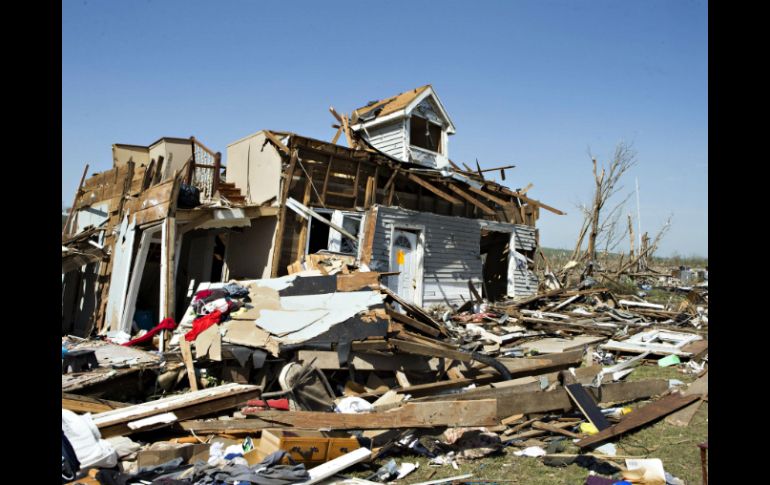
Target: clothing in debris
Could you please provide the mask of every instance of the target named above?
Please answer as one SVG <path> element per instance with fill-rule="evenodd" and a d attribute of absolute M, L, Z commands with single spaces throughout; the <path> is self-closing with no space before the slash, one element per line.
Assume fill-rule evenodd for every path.
<path fill-rule="evenodd" d="M 194 310 L 196 314 L 211 313 L 209 312 L 204 312 L 204 306 L 209 303 L 220 299 L 227 298 L 227 293 L 223 290 L 217 289 L 215 290 L 202 290 L 196 294 L 192 305 Z"/>
<path fill-rule="evenodd" d="M 117 454 L 109 442 L 102 439 L 98 428 L 89 414 L 79 415 L 67 409 L 62 409 L 62 430 L 71 446 L 82 469 L 97 467 L 114 467 L 118 462 Z"/>
<path fill-rule="evenodd" d="M 66 483 L 74 480 L 76 475 L 80 468 L 80 463 L 77 458 L 76 454 L 65 433 L 62 430 L 62 483 Z"/>
<path fill-rule="evenodd" d="M 220 298 L 206 303 L 201 307 L 200 314 L 204 315 L 212 313 L 215 311 L 218 311 L 224 314 L 228 313 L 231 307 L 231 301 L 227 298 Z"/>
<path fill-rule="evenodd" d="M 196 301 L 201 300 L 206 298 L 212 294 L 213 290 L 205 289 L 207 290 L 201 290 L 196 293 L 193 298 L 193 301 Z"/>
<path fill-rule="evenodd" d="M 118 470 L 104 469 L 99 471 L 96 476 L 97 481 L 102 485 L 132 485 L 143 484 L 154 480 L 165 479 L 176 479 L 178 475 L 191 467 L 191 465 L 183 465 L 184 458 L 178 457 L 157 466 L 140 468 L 136 474 L 128 474 L 117 471 Z"/>
<path fill-rule="evenodd" d="M 166 318 L 160 323 L 155 327 L 143 335 L 130 341 L 123 344 L 125 346 L 131 346 L 144 343 L 152 340 L 153 336 L 163 330 L 174 330 L 177 325 L 175 321 L 171 318 Z"/>
<path fill-rule="evenodd" d="M 222 313 L 218 311 L 215 311 L 207 315 L 198 318 L 193 321 L 193 328 L 185 334 L 185 339 L 188 341 L 194 341 L 198 335 L 213 325 L 218 324 L 222 317 Z"/>
<path fill-rule="evenodd" d="M 242 298 L 247 297 L 249 293 L 248 289 L 236 283 L 229 283 L 222 289 L 232 298 Z"/>
<path fill-rule="evenodd" d="M 310 476 L 305 468 L 304 464 L 295 464 L 289 457 L 290 465 L 283 465 L 279 464 L 287 452 L 283 450 L 279 450 L 266 457 L 262 462 L 252 466 L 241 465 L 230 463 L 220 467 L 202 463 L 196 464 L 193 474 L 193 480 L 196 485 L 213 485 L 221 483 L 229 484 L 246 483 L 261 485 L 288 485 L 292 483 L 309 480 Z"/>

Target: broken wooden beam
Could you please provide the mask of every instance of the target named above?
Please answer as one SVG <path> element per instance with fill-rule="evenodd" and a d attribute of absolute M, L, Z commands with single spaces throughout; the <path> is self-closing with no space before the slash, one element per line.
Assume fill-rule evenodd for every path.
<path fill-rule="evenodd" d="M 66 393 L 62 393 L 62 408 L 78 413 L 98 413 L 111 410 L 129 406 L 128 404 L 85 396 L 76 394 Z"/>
<path fill-rule="evenodd" d="M 393 319 L 397 321 L 429 335 L 436 337 L 440 335 L 439 330 L 429 325 L 425 324 L 394 310 L 388 306 L 386 306 L 386 313 Z"/>
<path fill-rule="evenodd" d="M 407 178 L 412 181 L 425 188 L 436 195 L 450 203 L 459 205 L 463 202 L 455 197 L 454 197 L 443 191 L 419 177 L 411 173 L 407 173 Z"/>
<path fill-rule="evenodd" d="M 399 408 L 384 412 L 349 414 L 326 412 L 300 411 L 261 411 L 254 408 L 244 408 L 242 412 L 251 418 L 222 421 L 189 421 L 180 423 L 184 429 L 198 433 L 247 433 L 269 428 L 326 429 L 340 430 L 363 429 L 418 428 L 427 428 L 441 426 L 492 426 L 498 424 L 497 415 L 497 400 L 484 400 L 448 402 L 409 403 Z"/>
<path fill-rule="evenodd" d="M 457 187 L 451 182 L 447 184 L 448 188 L 470 203 L 478 208 L 483 212 L 488 215 L 495 215 L 496 213 L 493 209 L 484 204 L 480 202 L 475 198 L 466 192 Z"/>
<path fill-rule="evenodd" d="M 286 154 L 289 155 L 291 150 L 274 134 L 270 131 L 266 130 L 264 132 L 266 137 L 278 148 Z"/>
<path fill-rule="evenodd" d="M 125 435 L 140 431 L 145 431 L 172 424 L 178 420 L 183 420 L 218 412 L 237 407 L 247 401 L 260 395 L 260 387 L 251 385 L 233 384 L 225 385 L 170 397 L 104 412 L 94 415 L 93 420 L 103 437 Z M 166 420 L 151 422 L 146 420 L 161 415 L 172 415 Z M 136 427 L 138 422 L 147 426 Z"/>

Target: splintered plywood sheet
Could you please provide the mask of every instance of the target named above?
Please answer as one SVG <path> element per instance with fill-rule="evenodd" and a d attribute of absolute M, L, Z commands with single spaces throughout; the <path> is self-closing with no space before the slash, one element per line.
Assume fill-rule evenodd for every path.
<path fill-rule="evenodd" d="M 536 351 L 541 354 L 560 353 L 583 348 L 583 347 L 605 341 L 606 337 L 589 336 L 578 336 L 572 339 L 558 338 L 547 338 L 528 342 L 520 345 L 525 352 Z"/>
<path fill-rule="evenodd" d="M 224 332 L 223 340 L 228 343 L 239 345 L 244 345 L 250 347 L 261 348 L 265 347 L 270 339 L 270 334 L 258 327 L 254 322 L 234 320 L 231 320 L 222 325 Z"/>
<path fill-rule="evenodd" d="M 253 322 L 260 317 L 261 310 L 279 310 L 281 307 L 279 294 L 276 289 L 257 286 L 254 282 L 244 286 L 246 286 L 249 292 L 249 298 L 251 301 L 245 304 L 243 309 L 233 313 L 230 317 L 234 320 L 249 320 Z"/>
<path fill-rule="evenodd" d="M 199 334 L 195 340 L 196 356 L 199 359 L 205 356 L 214 361 L 222 361 L 221 348 L 221 338 L 219 325 L 213 325 Z"/>
<path fill-rule="evenodd" d="M 665 421 L 669 424 L 676 426 L 688 426 L 690 422 L 702 404 L 703 400 L 708 394 L 708 372 L 695 381 L 691 383 L 683 393 L 685 395 L 700 395 L 701 399 L 688 405 L 682 409 L 666 417 Z"/>

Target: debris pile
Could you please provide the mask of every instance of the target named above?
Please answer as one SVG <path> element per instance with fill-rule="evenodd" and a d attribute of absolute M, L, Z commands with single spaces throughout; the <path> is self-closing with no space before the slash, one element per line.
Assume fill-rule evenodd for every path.
<path fill-rule="evenodd" d="M 424 485 L 486 478 L 481 470 L 462 475 L 459 468 L 498 455 L 541 460 L 548 466 L 580 465 L 592 470 L 586 483 L 678 483 L 656 456 L 619 455 L 620 438 L 663 418 L 672 426 L 687 426 L 708 394 L 708 272 L 682 268 L 662 274 L 648 264 L 660 237 L 645 243 L 631 260 L 610 271 L 596 261 L 601 209 L 623 169 L 597 178 L 597 195 L 572 259 L 554 275 L 540 246 L 536 225 L 540 210 L 565 214 L 526 194 L 532 185 L 514 190 L 487 178 L 514 166 L 461 168 L 448 158 L 447 138 L 455 128 L 431 86 L 424 86 L 342 115 L 331 109 L 338 131 L 331 143 L 266 129 L 228 145 L 226 168 L 220 155 L 193 138 L 162 138 L 149 146 L 113 145 L 114 168 L 87 178 L 87 165 L 62 232 L 62 473 L 65 484 L 359 484 L 407 479 L 442 469 L 455 476 L 424 481 Z M 643 378 L 649 368 L 680 378 Z M 577 256 L 587 234 L 589 251 Z M 343 133 L 349 146 L 335 145 Z"/>
<path fill-rule="evenodd" d="M 415 468 L 407 461 L 414 456 L 428 456 L 431 466 L 452 466 L 501 452 L 507 446 L 519 448 L 518 454 L 561 466 L 576 460 L 605 463 L 629 477 L 660 472 L 658 465 L 633 463 L 621 468 L 608 445 L 617 437 L 663 418 L 685 426 L 707 394 L 707 341 L 694 326 L 691 308 L 661 308 L 628 295 L 616 295 L 607 289 L 553 290 L 520 300 L 491 303 L 475 297 L 456 310 L 436 307 L 430 311 L 406 301 L 380 282 L 380 273 L 349 270 L 326 276 L 318 270 L 305 270 L 281 278 L 200 284 L 181 322 L 167 327 L 163 353 L 153 350 L 160 342 L 138 337 L 121 345 L 103 340 L 63 339 L 63 399 L 63 423 L 70 423 L 65 431 L 82 465 L 102 484 L 105 474 L 154 480 L 164 477 L 187 483 L 214 483 L 228 476 L 258 484 L 262 473 L 284 475 L 287 483 L 312 481 L 315 470 L 333 475 L 356 465 L 371 469 L 371 480 L 391 480 Z M 700 376 L 685 390 L 664 379 L 627 380 L 636 368 L 647 365 L 673 366 Z M 582 451 L 569 457 L 561 452 L 567 439 Z M 373 464 L 389 459 L 406 460 L 381 470 Z M 79 366 L 79 356 L 90 353 L 98 362 Z M 88 441 L 73 429 L 91 429 Z M 633 409 L 630 403 L 650 401 Z"/>

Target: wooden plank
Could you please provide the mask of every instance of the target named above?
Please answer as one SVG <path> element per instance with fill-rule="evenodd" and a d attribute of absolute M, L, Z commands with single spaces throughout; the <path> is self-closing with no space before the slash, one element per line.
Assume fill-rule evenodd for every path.
<path fill-rule="evenodd" d="M 359 160 L 356 164 L 356 173 L 354 181 L 354 188 L 352 196 L 353 200 L 354 198 L 353 204 L 356 205 L 357 203 L 360 181 L 359 183 L 360 177 L 361 163 Z"/>
<path fill-rule="evenodd" d="M 347 142 L 349 148 L 354 150 L 358 149 L 356 142 L 352 135 L 349 124 L 348 119 L 348 115 L 343 113 L 341 122 L 342 124 L 343 130 L 345 134 Z"/>
<path fill-rule="evenodd" d="M 374 177 L 368 176 L 366 182 L 366 186 L 364 198 L 364 202 L 363 206 L 368 209 L 372 204 L 372 196 L 374 188 Z"/>
<path fill-rule="evenodd" d="M 468 189 L 472 192 L 482 196 L 486 198 L 486 199 L 499 205 L 502 207 L 510 207 L 514 205 L 512 201 L 505 200 L 488 193 L 480 189 L 478 189 L 472 186 L 469 186 Z"/>
<path fill-rule="evenodd" d="M 76 394 L 66 393 L 62 393 L 62 408 L 78 413 L 91 413 L 93 414 L 128 406 L 128 404 L 85 396 Z"/>
<path fill-rule="evenodd" d="M 441 333 L 435 328 L 420 322 L 399 312 L 397 312 L 388 306 L 386 306 L 386 313 L 395 320 L 434 337 L 438 337 Z"/>
<path fill-rule="evenodd" d="M 646 380 L 603 384 L 599 389 L 589 388 L 588 390 L 594 397 L 598 401 L 602 403 L 616 403 L 629 402 L 640 399 L 643 399 L 662 394 L 668 390 L 669 385 L 667 379 L 650 379 Z"/>
<path fill-rule="evenodd" d="M 423 396 L 427 397 L 432 396 L 434 400 L 439 400 L 446 399 L 447 395 L 435 395 L 440 391 L 459 388 L 467 386 L 471 384 L 482 384 L 499 379 L 499 375 L 486 374 L 482 374 L 473 378 L 462 378 L 445 381 L 441 381 L 412 385 L 408 387 L 398 387 L 391 389 L 366 393 L 359 396 L 363 398 L 376 396 L 380 396 L 389 390 L 392 390 L 399 394 L 408 394 L 417 398 Z M 352 345 L 355 349 L 356 342 Z"/>
<path fill-rule="evenodd" d="M 375 167 L 374 177 L 373 178 L 372 193 L 372 197 L 370 205 L 377 204 L 377 186 L 379 182 L 380 165 L 378 163 Z"/>
<path fill-rule="evenodd" d="M 187 372 L 188 380 L 192 391 L 198 391 L 198 384 L 193 363 L 193 358 L 190 346 L 190 344 L 182 334 L 179 342 L 182 358 Z"/>
<path fill-rule="evenodd" d="M 611 425 L 604 416 L 591 395 L 587 392 L 581 384 L 578 383 L 565 386 L 566 391 L 584 416 L 600 431 L 607 428 Z"/>
<path fill-rule="evenodd" d="M 397 166 L 392 172 L 391 176 L 390 176 L 385 185 L 383 188 L 384 191 L 388 191 L 394 183 L 395 179 L 398 174 L 401 168 Z"/>
<path fill-rule="evenodd" d="M 478 162 L 478 159 L 476 159 L 476 162 L 477 172 L 482 181 L 486 180 L 485 179 L 483 175 L 483 173 Z"/>
<path fill-rule="evenodd" d="M 388 350 L 389 346 L 387 342 L 383 339 L 369 339 L 362 341 L 356 341 L 352 342 L 351 346 L 351 350 L 355 352 L 361 352 L 365 353 L 367 352 L 381 350 Z"/>
<path fill-rule="evenodd" d="M 62 231 L 62 237 L 68 236 L 69 232 L 69 226 L 71 221 L 74 214 L 77 210 L 76 207 L 79 195 L 81 195 L 83 184 L 90 164 L 86 164 L 83 171 L 79 184 L 74 196 L 73 201 L 70 207 L 69 212 Z"/>
<path fill-rule="evenodd" d="M 500 189 L 504 192 L 514 196 L 521 200 L 530 204 L 538 206 L 550 211 L 556 214 L 561 215 L 566 215 L 566 213 L 537 200 L 526 197 L 523 193 L 511 191 L 503 187 Z"/>
<path fill-rule="evenodd" d="M 330 154 L 328 159 L 326 172 L 325 174 L 323 188 L 322 187 L 321 203 L 322 205 L 326 203 L 326 197 L 328 186 L 330 176 L 334 157 Z"/>
<path fill-rule="evenodd" d="M 416 428 L 443 426 L 492 426 L 497 424 L 497 400 L 477 400 L 469 401 L 410 403 L 391 411 L 361 414 L 350 414 L 302 411 L 287 412 L 283 411 L 262 411 L 247 407 L 242 410 L 243 414 L 257 417 L 260 421 L 276 423 L 302 429 L 367 429 Z"/>
<path fill-rule="evenodd" d="M 700 395 L 693 395 L 687 396 L 679 394 L 671 394 L 638 409 L 629 414 L 618 423 L 603 430 L 596 434 L 583 439 L 576 443 L 578 447 L 582 448 L 600 443 L 627 432 L 634 430 L 659 419 L 687 405 L 696 400 L 700 399 Z"/>
<path fill-rule="evenodd" d="M 524 377 L 505 382 L 495 383 L 491 385 L 454 394 L 442 396 L 428 396 L 416 399 L 415 402 L 433 401 L 438 399 L 449 400 L 498 399 L 498 415 L 501 419 L 516 414 L 525 414 L 558 410 L 567 410 L 572 408 L 572 403 L 564 388 L 560 387 L 551 391 L 541 391 L 539 380 L 533 377 Z M 595 398 L 602 403 L 619 402 L 627 402 L 650 397 L 664 392 L 668 385 L 667 380 L 656 380 L 603 384 L 600 393 L 591 391 Z"/>
<path fill-rule="evenodd" d="M 336 144 L 342 132 L 342 127 L 340 126 L 337 130 L 332 140 L 331 141 L 332 144 Z"/>
<path fill-rule="evenodd" d="M 419 177 L 411 173 L 407 174 L 408 179 L 414 182 L 450 203 L 459 205 L 462 204 L 462 201 L 450 195 L 431 184 Z"/>
<path fill-rule="evenodd" d="M 266 129 L 264 132 L 267 138 L 278 148 L 286 154 L 289 155 L 290 151 L 288 147 L 284 144 L 281 141 L 276 135 Z"/>
<path fill-rule="evenodd" d="M 564 432 L 570 433 L 564 429 L 575 425 L 575 422 L 559 422 L 559 423 L 547 425 L 544 423 L 537 428 L 519 432 L 517 433 L 512 430 L 508 430 L 505 434 L 507 440 L 514 440 L 512 439 L 523 440 L 546 435 L 549 433 L 553 433 L 564 434 Z M 535 427 L 535 423 L 540 423 L 535 419 L 526 421 L 526 426 L 522 426 L 519 430 L 527 426 Z M 542 429 L 545 424 L 549 429 Z M 576 435 L 579 439 L 584 436 Z"/>
<path fill-rule="evenodd" d="M 460 189 L 451 183 L 448 184 L 449 189 L 456 193 L 469 202 L 478 208 L 483 212 L 488 215 L 494 215 L 496 214 L 494 210 L 484 204 L 480 202 L 475 198 L 466 192 Z"/>
<path fill-rule="evenodd" d="M 393 299 L 397 303 L 408 312 L 421 318 L 424 322 L 428 322 L 436 327 L 443 335 L 447 335 L 446 329 L 426 312 L 421 308 L 408 302 L 387 287 L 385 286 L 381 286 L 380 291 L 385 293 Z"/>
<path fill-rule="evenodd" d="M 282 254 L 284 234 L 286 229 L 286 225 L 285 221 L 287 212 L 286 203 L 295 170 L 298 157 L 298 152 L 295 148 L 291 155 L 289 165 L 285 173 L 285 178 L 283 182 L 281 197 L 279 201 L 280 211 L 278 218 L 278 224 L 273 253 L 273 258 L 271 268 L 271 277 L 277 277 L 278 273 L 278 268 Z"/>
<path fill-rule="evenodd" d="M 390 344 L 400 351 L 406 353 L 431 357 L 437 357 L 446 358 L 463 362 L 470 362 L 474 361 L 471 353 L 463 351 L 431 346 L 399 339 L 389 339 Z"/>
<path fill-rule="evenodd" d="M 358 463 L 368 460 L 371 457 L 372 451 L 366 448 L 362 447 L 322 464 L 309 470 L 310 479 L 294 484 L 297 485 L 313 485 L 334 475 Z"/>
<path fill-rule="evenodd" d="M 200 391 L 176 395 L 140 404 L 133 405 L 107 412 L 97 414 L 93 416 L 94 422 L 100 428 L 119 423 L 133 421 L 137 419 L 183 408 L 191 405 L 215 400 L 227 395 L 249 395 L 255 391 L 259 391 L 259 386 L 235 384 L 226 384 L 221 386 L 205 389 Z"/>
<path fill-rule="evenodd" d="M 676 426 L 688 426 L 690 422 L 700 407 L 704 399 L 708 394 L 708 372 L 689 385 L 687 389 L 682 393 L 685 395 L 700 395 L 701 399 L 688 405 L 682 409 L 666 417 L 666 423 Z"/>
<path fill-rule="evenodd" d="M 175 217 L 171 216 L 164 219 L 162 229 L 161 264 L 161 271 L 160 320 L 167 318 L 175 319 L 175 276 L 176 230 L 176 222 Z M 162 353 L 164 349 L 165 331 L 161 331 L 159 342 L 159 349 Z"/>
<path fill-rule="evenodd" d="M 399 386 L 403 388 L 406 387 L 411 387 L 411 384 L 406 375 L 403 371 L 398 371 L 398 369 L 395 373 L 396 381 L 398 382 Z"/>
<path fill-rule="evenodd" d="M 351 353 L 348 363 L 360 371 L 394 371 L 399 370 L 413 372 L 433 372 L 444 369 L 445 365 L 440 358 L 426 359 L 422 357 L 407 355 Z M 339 357 L 337 351 L 324 351 L 300 350 L 297 354 L 297 360 L 301 362 L 309 362 L 315 359 L 313 366 L 322 370 L 334 370 L 347 369 L 349 366 L 340 366 Z"/>
<path fill-rule="evenodd" d="M 301 260 L 305 253 L 308 232 L 308 225 L 304 220 L 300 230 L 296 253 Z M 308 206 L 310 203 L 311 194 L 313 169 L 311 169 L 310 176 L 306 181 L 303 196 L 302 205 Z"/>
<path fill-rule="evenodd" d="M 226 396 L 215 400 L 195 404 L 179 409 L 172 411 L 176 417 L 177 421 L 193 419 L 198 417 L 212 415 L 243 406 L 250 399 L 257 398 L 260 394 L 259 389 L 245 394 Z M 169 426 L 175 423 L 158 423 L 133 430 L 128 425 L 128 423 L 120 423 L 100 428 L 100 432 L 103 438 L 115 436 L 123 436 L 138 432 L 143 432 Z"/>
<path fill-rule="evenodd" d="M 345 292 L 358 291 L 369 289 L 379 289 L 379 273 L 375 272 L 356 272 L 351 274 L 337 274 L 337 291 Z"/>
<path fill-rule="evenodd" d="M 579 365 L 582 360 L 583 354 L 583 350 L 574 350 L 556 354 L 550 354 L 536 357 L 518 358 L 498 358 L 497 360 L 501 363 L 513 374 L 521 375 L 528 371 L 541 373 L 574 367 Z"/>
<path fill-rule="evenodd" d="M 584 437 L 582 435 L 565 430 L 561 427 L 547 423 L 539 421 L 532 422 L 532 427 L 536 429 L 546 431 L 551 433 L 560 434 L 571 438 L 575 438 L 579 439 Z M 567 425 L 564 427 L 574 426 L 575 423 L 562 423 Z"/>
<path fill-rule="evenodd" d="M 501 425 L 505 425 L 506 426 L 517 423 L 523 419 L 525 415 L 521 414 L 517 414 L 510 416 L 501 420 Z"/>

